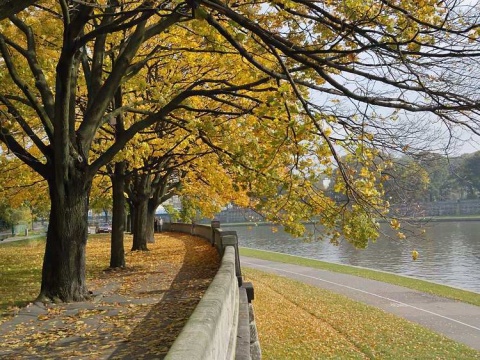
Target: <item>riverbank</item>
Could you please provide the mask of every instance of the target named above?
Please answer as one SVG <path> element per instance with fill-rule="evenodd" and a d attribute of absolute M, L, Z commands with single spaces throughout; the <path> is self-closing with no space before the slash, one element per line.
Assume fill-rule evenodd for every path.
<path fill-rule="evenodd" d="M 55 305 L 47 309 L 29 307 L 28 321 L 5 335 L 1 332 L 0 356 L 14 353 L 16 359 L 31 358 L 35 353 L 40 357 L 93 357 L 99 359 L 121 357 L 127 354 L 145 355 L 149 358 L 162 358 L 168 348 L 164 343 L 172 340 L 188 315 L 182 311 L 189 310 L 202 295 L 196 291 L 196 285 L 207 286 L 208 277 L 203 268 L 206 254 L 217 255 L 210 244 L 187 235 L 171 234 L 156 234 L 156 242 L 148 253 L 131 253 L 127 255 L 128 271 L 102 272 L 108 262 L 108 235 L 93 236 L 88 243 L 87 252 L 89 287 L 94 290 L 98 301 L 91 303 L 77 303 L 67 307 Z M 374 357 L 384 359 L 480 359 L 479 353 L 457 343 L 381 311 L 352 301 L 344 297 L 289 280 L 247 269 L 244 273 L 246 280 L 255 282 L 255 307 L 257 322 L 262 324 L 259 332 L 261 337 L 264 359 L 365 359 Z M 44 244 L 38 240 L 1 245 L 0 272 L 12 279 L 10 294 L 16 296 L 23 281 L 25 288 L 31 288 L 38 278 Z M 132 239 L 127 237 L 126 247 Z M 33 289 L 33 296 L 37 293 L 38 289 Z M 3 246 L 11 248 L 8 253 Z M 179 270 L 182 276 L 174 275 Z M 7 254 L 11 261 L 6 263 Z M 122 291 L 114 293 L 118 287 Z"/>
<path fill-rule="evenodd" d="M 296 256 L 270 251 L 246 248 L 240 248 L 240 255 L 247 256 L 277 262 L 298 265 L 335 272 L 352 275 L 396 285 L 451 299 L 460 301 L 474 305 L 480 306 L 480 294 L 478 293 L 413 278 L 410 277 L 397 275 L 392 273 L 368 269 L 360 267 L 337 264 L 303 257 Z"/>
<path fill-rule="evenodd" d="M 255 305 L 256 319 L 264 360 L 299 359 L 374 359 L 480 359 L 480 352 L 398 317 L 332 292 L 279 276 L 244 267 L 243 273 L 247 281 L 252 281 L 255 286 Z"/>
<path fill-rule="evenodd" d="M 439 222 L 446 221 L 444 222 L 461 221 L 480 221 L 480 215 L 470 215 L 462 216 L 443 216 L 421 217 L 411 217 L 399 218 L 399 220 L 410 222 Z M 270 225 L 274 226 L 277 224 L 270 222 L 262 222 L 249 222 L 227 223 L 222 223 L 221 226 L 224 227 L 245 226 L 249 226 Z M 378 222 L 383 223 L 387 223 L 391 220 L 378 219 Z M 314 224 L 314 222 L 305 222 L 305 224 Z"/>
<path fill-rule="evenodd" d="M 480 221 L 480 215 L 470 215 L 466 216 L 443 216 L 421 217 L 411 217 L 399 218 L 400 221 L 415 223 L 441 222 L 449 222 L 472 221 Z M 385 223 L 390 222 L 390 220 L 379 219 L 379 223 Z"/>

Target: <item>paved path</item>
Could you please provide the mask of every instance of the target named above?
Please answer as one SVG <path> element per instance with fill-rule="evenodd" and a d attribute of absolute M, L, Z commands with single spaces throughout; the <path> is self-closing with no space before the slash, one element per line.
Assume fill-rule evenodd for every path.
<path fill-rule="evenodd" d="M 46 236 L 46 232 L 45 234 L 41 234 L 24 236 L 11 236 L 11 232 L 8 237 L 2 237 L 7 235 L 3 234 L 0 234 L 0 245 L 2 242 L 5 243 L 13 242 L 17 241 L 29 239 L 34 239 L 44 237 Z"/>
<path fill-rule="evenodd" d="M 242 266 L 256 269 L 294 279 L 310 285 L 330 290 L 337 293 L 343 294 L 350 298 L 379 308 L 383 310 L 422 325 L 447 337 L 467 345 L 480 351 L 480 307 L 420 292 L 415 290 L 355 276 L 302 266 L 269 261 L 242 256 L 241 261 Z"/>

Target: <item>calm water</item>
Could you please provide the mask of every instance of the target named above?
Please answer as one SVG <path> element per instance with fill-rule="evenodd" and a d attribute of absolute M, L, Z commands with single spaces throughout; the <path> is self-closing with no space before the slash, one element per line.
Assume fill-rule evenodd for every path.
<path fill-rule="evenodd" d="M 236 230 L 239 237 L 240 246 L 274 251 L 337 263 L 359 266 L 386 271 L 432 281 L 465 289 L 480 292 L 480 222 L 445 222 L 431 223 L 425 227 L 426 231 L 425 235 L 404 240 L 396 240 L 386 237 L 381 238 L 374 243 L 370 243 L 367 249 L 362 250 L 356 249 L 345 241 L 336 247 L 327 241 L 306 241 L 292 237 L 281 230 L 270 225 L 228 227 L 228 229 Z M 414 248 L 419 252 L 419 257 L 416 261 L 412 261 L 411 252 Z"/>

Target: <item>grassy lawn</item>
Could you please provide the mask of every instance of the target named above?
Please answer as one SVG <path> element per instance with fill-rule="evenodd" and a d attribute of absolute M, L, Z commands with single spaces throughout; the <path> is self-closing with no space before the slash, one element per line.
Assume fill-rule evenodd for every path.
<path fill-rule="evenodd" d="M 245 268 L 244 274 L 247 281 L 252 281 L 255 285 L 255 299 L 254 304 L 263 355 L 263 359 L 380 359 L 480 359 L 480 353 L 407 321 L 333 293 L 284 278 Z M 0 314 L 3 318 L 13 306 L 22 306 L 35 298 L 39 291 L 41 267 L 45 243 L 43 239 L 0 244 Z M 87 277 L 92 280 L 101 277 L 104 269 L 108 266 L 108 251 L 109 234 L 90 237 L 87 248 Z M 242 249 L 241 254 L 251 256 L 264 256 L 276 261 L 288 261 L 316 267 L 327 266 L 331 271 L 335 266 L 344 270 L 351 268 L 349 273 L 356 274 L 364 270 L 272 253 Z M 184 260 L 182 253 L 172 249 L 171 240 L 167 241 L 157 241 L 148 255 L 149 261 L 180 263 Z M 128 262 L 135 268 L 150 272 L 150 262 L 145 263 L 145 253 L 139 260 L 136 254 L 128 254 Z M 366 271 L 381 276 L 390 275 L 371 271 Z M 397 277 L 397 278 L 413 281 L 407 278 Z"/>
<path fill-rule="evenodd" d="M 122 359 L 163 359 L 165 355 L 203 295 L 219 267 L 219 255 L 208 241 L 186 234 L 161 233 L 155 235 L 155 243 L 149 244 L 149 251 L 127 251 L 132 244 L 132 235 L 125 235 L 126 261 L 127 267 L 123 269 L 108 269 L 110 249 L 110 234 L 90 236 L 87 245 L 87 287 L 97 295 L 92 301 L 85 301 L 78 304 L 52 303 L 36 309 L 31 316 L 21 316 L 12 322 L 7 322 L 14 313 L 14 307 L 22 306 L 36 298 L 39 292 L 41 268 L 45 241 L 21 241 L 0 244 L 0 324 L 4 325 L 0 334 L 0 359 Z"/>
<path fill-rule="evenodd" d="M 263 356 L 264 360 L 297 359 L 430 359 L 480 359 L 480 352 L 476 351 L 417 325 L 380 310 L 349 299 L 340 295 L 285 278 L 250 269 L 243 269 L 246 280 L 253 282 L 255 287 L 255 299 L 253 303 Z"/>
<path fill-rule="evenodd" d="M 41 273 L 45 244 L 45 238 L 41 239 L 23 240 L 6 243 L 0 243 L 0 322 L 7 311 L 14 307 L 20 307 L 25 305 L 34 299 L 39 294 L 40 288 Z"/>
<path fill-rule="evenodd" d="M 5 243 L 0 243 L 0 323 L 7 312 L 10 313 L 13 308 L 25 306 L 30 302 L 34 300 L 39 293 L 40 289 L 42 265 L 45 248 L 45 237 L 21 240 Z M 109 254 L 110 234 L 99 234 L 97 235 L 90 235 L 87 245 L 87 280 L 95 278 L 101 275 L 104 269 L 108 268 L 109 262 Z M 128 247 L 131 236 L 126 236 L 126 249 Z"/>
<path fill-rule="evenodd" d="M 25 306 L 36 298 L 40 290 L 42 265 L 45 248 L 45 237 L 29 239 L 0 243 L 0 319 L 13 308 Z M 185 261 L 181 243 L 175 247 L 171 240 L 161 240 L 163 235 L 156 234 L 157 241 L 153 244 L 149 244 L 150 252 L 133 252 L 129 251 L 132 245 L 132 235 L 125 234 L 125 246 L 127 267 L 137 270 L 146 266 L 150 267 L 149 261 L 156 262 L 160 261 L 181 264 Z M 109 268 L 110 256 L 110 234 L 89 235 L 86 250 L 86 277 L 88 282 L 105 277 L 105 269 Z"/>
<path fill-rule="evenodd" d="M 393 284 L 456 300 L 480 306 L 480 294 L 437 284 L 430 282 L 378 271 L 326 262 L 300 257 L 272 252 L 246 248 L 240 248 L 240 254 L 243 255 L 268 260 L 305 266 L 342 273 L 349 274 Z"/>

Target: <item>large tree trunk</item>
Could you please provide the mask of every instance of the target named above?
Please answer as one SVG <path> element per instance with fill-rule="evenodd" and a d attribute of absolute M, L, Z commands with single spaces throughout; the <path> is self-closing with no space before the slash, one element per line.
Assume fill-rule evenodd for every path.
<path fill-rule="evenodd" d="M 42 273 L 42 280 L 40 293 L 38 300 L 43 301 L 50 300 L 67 302 L 84 300 L 89 297 L 85 280 L 85 250 L 88 233 L 88 201 L 91 183 L 79 177 L 72 176 L 68 182 L 58 185 L 53 179 L 49 180 L 49 188 L 51 200 L 51 207 L 45 252 Z"/>
<path fill-rule="evenodd" d="M 134 207 L 131 201 L 127 201 L 127 203 L 129 211 L 127 217 L 127 232 L 131 233 L 132 235 L 134 232 L 134 224 L 135 222 Z"/>
<path fill-rule="evenodd" d="M 156 207 L 152 207 L 151 205 L 151 201 L 149 201 L 147 210 L 146 229 L 147 242 L 150 243 L 154 243 L 154 227 L 155 213 Z"/>
<path fill-rule="evenodd" d="M 124 176 L 125 168 L 125 162 L 122 161 L 115 164 L 115 171 L 112 180 L 113 203 L 112 216 L 111 252 L 110 261 L 110 268 L 125 267 L 124 235 L 125 225 L 125 207 L 124 186 L 125 180 Z"/>
<path fill-rule="evenodd" d="M 144 197 L 138 197 L 133 205 L 134 209 L 133 244 L 132 251 L 139 250 L 145 251 L 148 250 L 147 245 L 147 228 L 148 206 L 148 198 Z"/>
<path fill-rule="evenodd" d="M 154 233 L 155 227 L 155 223 L 154 225 L 155 219 L 155 212 L 151 213 L 153 212 L 148 211 L 147 214 L 147 221 L 146 225 L 147 227 L 145 230 L 147 238 L 147 242 L 150 244 L 156 243 L 155 242 Z"/>

